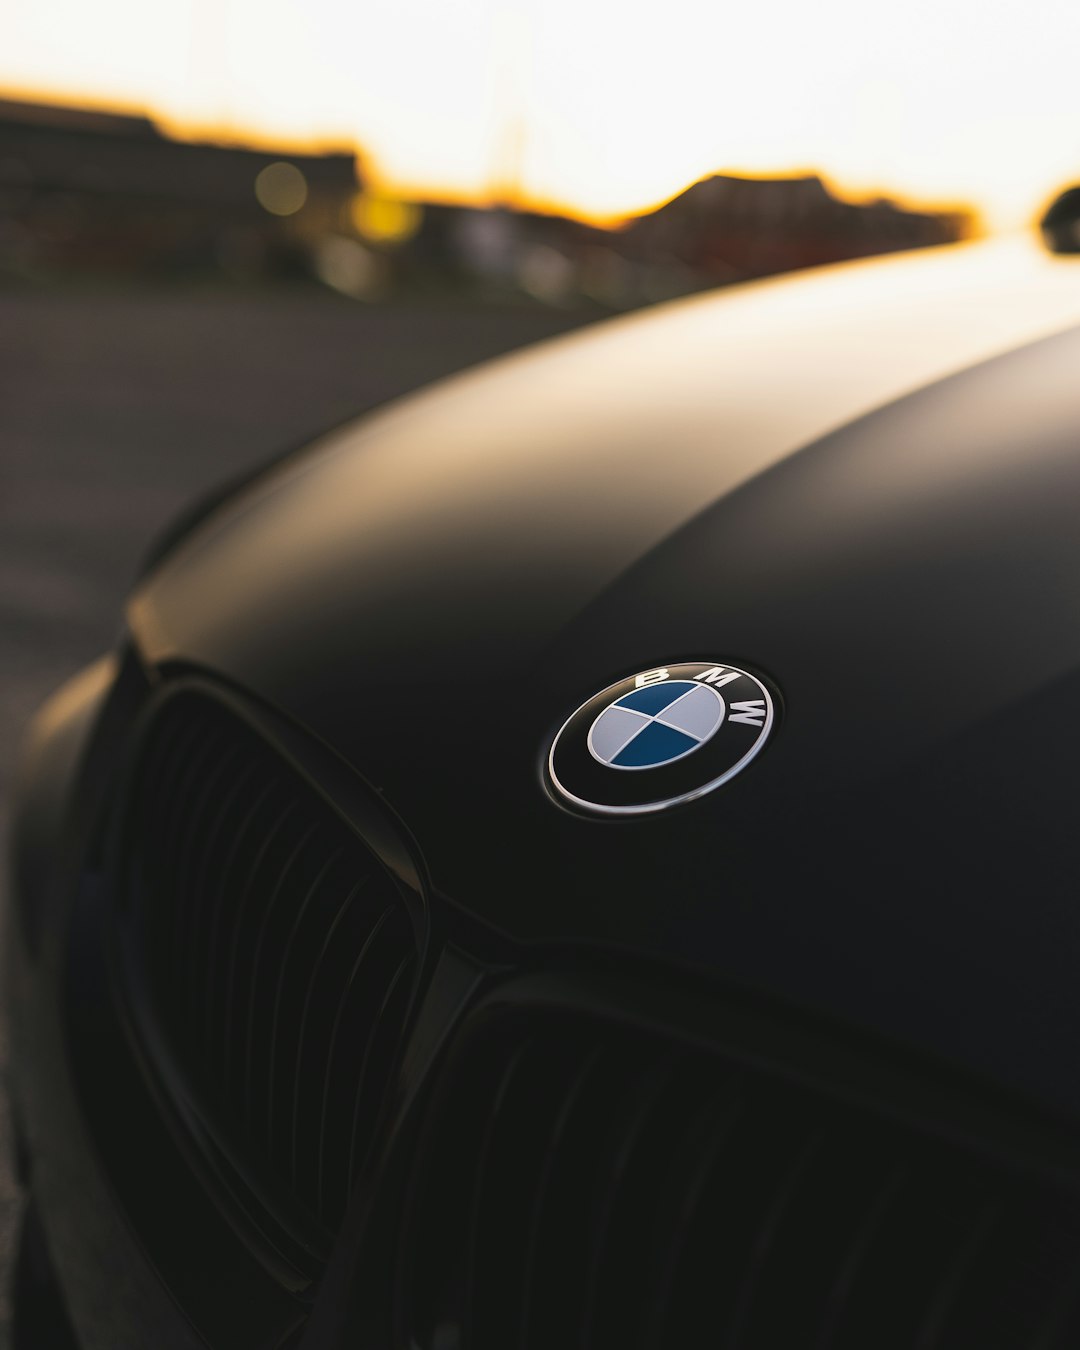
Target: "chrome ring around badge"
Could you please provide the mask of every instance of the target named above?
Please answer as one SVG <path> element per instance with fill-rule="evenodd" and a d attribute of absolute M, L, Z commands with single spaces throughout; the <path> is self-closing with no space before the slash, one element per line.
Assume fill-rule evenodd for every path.
<path fill-rule="evenodd" d="M 714 661 L 674 663 L 633 674 L 593 695 L 566 720 L 552 742 L 547 761 L 548 784 L 560 800 L 589 814 L 628 815 L 660 811 L 698 798 L 729 782 L 759 754 L 770 738 L 776 721 L 776 701 L 764 679 L 742 668 Z"/>

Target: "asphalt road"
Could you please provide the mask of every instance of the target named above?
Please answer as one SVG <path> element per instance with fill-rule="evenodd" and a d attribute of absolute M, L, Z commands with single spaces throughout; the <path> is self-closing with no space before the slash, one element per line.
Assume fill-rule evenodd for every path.
<path fill-rule="evenodd" d="M 0 847 L 4 842 L 15 749 L 34 706 L 80 667 L 111 646 L 117 634 L 122 597 L 150 540 L 186 503 L 221 482 L 320 430 L 396 395 L 501 352 L 578 325 L 581 317 L 535 310 L 425 306 L 366 309 L 314 290 L 249 293 L 0 293 Z M 7 1344 L 7 1284 L 18 1204 L 7 1161 L 7 1118 L 0 1121 L 0 1348 Z"/>

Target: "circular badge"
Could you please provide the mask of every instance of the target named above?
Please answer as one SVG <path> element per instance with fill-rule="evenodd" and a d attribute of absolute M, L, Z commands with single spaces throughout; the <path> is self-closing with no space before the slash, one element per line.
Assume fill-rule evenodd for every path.
<path fill-rule="evenodd" d="M 552 743 L 547 765 L 551 784 L 558 794 L 578 808 L 605 815 L 626 815 L 659 811 L 701 796 L 726 783 L 747 766 L 766 744 L 774 724 L 774 703 L 766 684 L 748 671 L 726 664 L 693 661 L 634 674 L 594 695 L 565 722 Z"/>

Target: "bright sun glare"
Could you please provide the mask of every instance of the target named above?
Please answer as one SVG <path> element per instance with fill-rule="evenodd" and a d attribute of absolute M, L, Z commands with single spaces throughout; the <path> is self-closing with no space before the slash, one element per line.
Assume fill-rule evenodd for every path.
<path fill-rule="evenodd" d="M 858 0 L 785 0 L 779 4 L 706 4 L 691 0 L 396 0 L 376 5 L 334 0 L 4 0 L 0 84 L 13 91 L 148 110 L 176 135 L 208 134 L 269 142 L 356 144 L 383 185 L 398 192 L 488 198 L 503 194 L 607 218 L 652 205 L 713 169 L 771 172 L 816 168 L 848 191 L 898 194 L 924 201 L 973 202 L 999 227 L 1025 222 L 1055 187 L 1080 175 L 1080 122 L 1075 113 L 1076 52 L 1080 50 L 1080 7 L 1071 0 L 915 0 L 901 7 Z"/>

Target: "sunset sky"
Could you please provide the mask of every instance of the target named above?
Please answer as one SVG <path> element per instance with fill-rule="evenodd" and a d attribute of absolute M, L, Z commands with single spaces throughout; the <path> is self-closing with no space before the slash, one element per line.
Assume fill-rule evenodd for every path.
<path fill-rule="evenodd" d="M 111 0 L 0 0 L 0 92 L 147 110 L 175 133 L 262 141 L 345 143 L 362 147 L 383 184 L 403 193 L 489 196 L 515 182 L 526 198 L 596 216 L 616 216 L 654 204 L 714 169 L 769 172 L 816 168 L 853 195 L 880 190 L 930 202 L 973 201 L 997 227 L 1024 223 L 1058 185 L 1080 178 L 1080 110 L 1076 99 L 1080 6 L 1075 0 L 919 0 L 902 4 L 844 0 L 728 4 L 677 0 L 613 3 L 609 0 Z"/>

